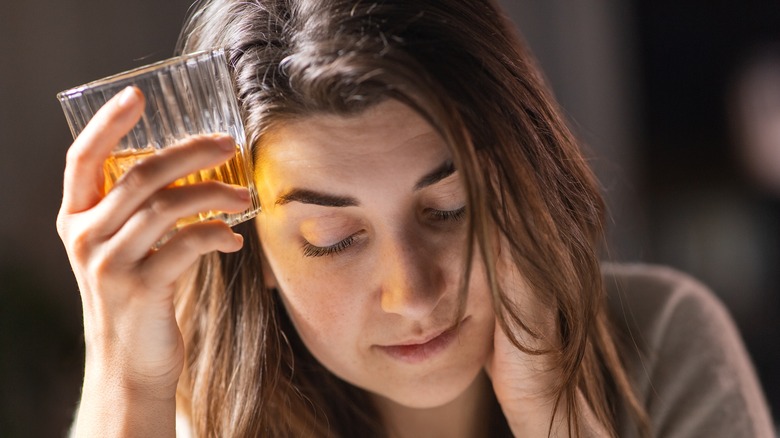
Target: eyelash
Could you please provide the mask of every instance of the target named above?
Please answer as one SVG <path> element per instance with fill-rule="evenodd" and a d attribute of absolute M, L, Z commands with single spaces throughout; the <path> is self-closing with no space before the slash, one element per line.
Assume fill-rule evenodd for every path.
<path fill-rule="evenodd" d="M 302 248 L 304 257 L 319 257 L 335 255 L 345 250 L 355 243 L 359 233 L 350 236 L 332 245 L 324 247 L 320 247 L 313 245 L 308 242 L 304 243 Z M 445 222 L 454 222 L 463 220 L 465 218 L 466 208 L 465 206 L 458 209 L 446 211 L 433 209 L 426 210 L 431 215 L 434 220 Z"/>
<path fill-rule="evenodd" d="M 465 218 L 466 210 L 465 206 L 458 209 L 445 211 L 443 210 L 429 209 L 428 212 L 434 219 L 444 222 L 449 222 L 460 221 Z"/>
<path fill-rule="evenodd" d="M 346 249 L 354 243 L 357 235 L 353 234 L 345 239 L 340 241 L 336 244 L 325 247 L 319 247 L 306 242 L 303 244 L 303 255 L 306 257 L 318 257 L 334 255 Z"/>

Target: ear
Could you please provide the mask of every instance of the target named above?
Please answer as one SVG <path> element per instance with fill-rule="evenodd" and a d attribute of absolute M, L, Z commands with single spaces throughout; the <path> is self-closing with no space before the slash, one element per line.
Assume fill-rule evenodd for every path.
<path fill-rule="evenodd" d="M 278 283 L 275 275 L 272 269 L 267 260 L 267 258 L 264 254 L 261 258 L 261 262 L 263 278 L 264 285 L 266 289 L 278 289 Z"/>

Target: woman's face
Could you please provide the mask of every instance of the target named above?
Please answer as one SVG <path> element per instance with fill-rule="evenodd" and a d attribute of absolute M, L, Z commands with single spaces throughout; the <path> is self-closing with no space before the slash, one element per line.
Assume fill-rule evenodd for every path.
<path fill-rule="evenodd" d="M 449 150 L 430 125 L 409 108 L 395 101 L 387 101 L 353 117 L 320 115 L 289 122 L 264 139 L 256 174 L 262 209 L 255 223 L 274 278 L 266 280 L 280 291 L 282 300 L 304 344 L 327 369 L 354 385 L 409 407 L 436 407 L 454 399 L 470 385 L 481 370 L 492 347 L 494 316 L 481 261 L 475 260 L 464 316 L 457 321 L 458 295 L 464 265 L 463 254 L 468 232 L 464 212 L 466 200 L 458 172 L 454 171 Z"/>

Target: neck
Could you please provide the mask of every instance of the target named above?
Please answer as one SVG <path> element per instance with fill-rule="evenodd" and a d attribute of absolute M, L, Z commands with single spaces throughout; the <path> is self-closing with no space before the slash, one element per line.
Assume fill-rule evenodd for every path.
<path fill-rule="evenodd" d="M 496 410 L 496 403 L 489 380 L 483 372 L 471 384 L 460 396 L 448 403 L 438 407 L 421 409 L 403 406 L 383 397 L 375 396 L 375 403 L 386 425 L 389 438 L 407 438 L 424 436 L 434 438 L 438 437 L 467 438 L 485 436 L 486 430 L 495 421 L 485 421 L 500 413 L 500 408 Z"/>

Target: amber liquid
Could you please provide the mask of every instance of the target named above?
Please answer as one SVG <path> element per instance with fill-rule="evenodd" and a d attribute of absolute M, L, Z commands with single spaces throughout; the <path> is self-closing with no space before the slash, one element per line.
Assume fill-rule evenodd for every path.
<path fill-rule="evenodd" d="M 236 152 L 234 156 L 223 164 L 213 168 L 201 170 L 174 181 L 169 187 L 174 187 L 214 180 L 228 184 L 249 187 L 248 181 L 245 169 L 245 161 L 238 146 L 236 146 Z M 151 148 L 118 153 L 111 156 L 104 162 L 105 187 L 105 194 L 113 187 L 117 180 L 136 164 L 154 154 L 155 150 Z M 229 215 L 219 211 L 207 211 L 190 217 L 179 219 L 176 224 L 176 229 L 191 223 L 214 219 L 222 219 L 232 225 Z"/>

